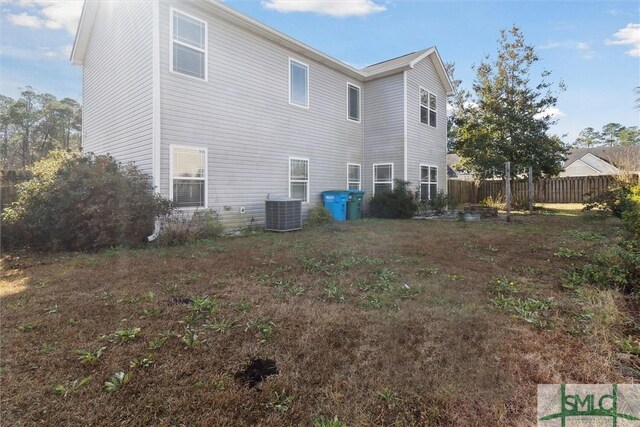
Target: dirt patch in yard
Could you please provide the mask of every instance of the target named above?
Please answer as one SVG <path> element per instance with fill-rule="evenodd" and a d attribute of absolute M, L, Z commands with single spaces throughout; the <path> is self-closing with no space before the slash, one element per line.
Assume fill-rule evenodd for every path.
<path fill-rule="evenodd" d="M 589 301 L 561 287 L 562 278 L 572 263 L 584 262 L 579 254 L 602 242 L 591 236 L 614 237 L 619 224 L 583 216 L 516 216 L 510 225 L 497 220 L 472 223 L 449 221 L 363 221 L 353 224 L 340 224 L 288 234 L 265 234 L 203 242 L 178 248 L 106 251 L 98 254 L 12 255 L 4 257 L 0 292 L 1 304 L 0 380 L 2 421 L 7 424 L 131 425 L 309 425 L 323 417 L 337 417 L 348 425 L 526 425 L 536 423 L 536 383 L 633 381 L 620 366 L 614 337 L 629 325 L 616 317 L 618 308 L 630 303 L 629 297 L 607 293 L 590 295 Z M 128 380 L 109 393 L 105 385 L 118 372 L 128 373 Z M 591 316 L 591 304 L 602 300 L 609 317 Z"/>

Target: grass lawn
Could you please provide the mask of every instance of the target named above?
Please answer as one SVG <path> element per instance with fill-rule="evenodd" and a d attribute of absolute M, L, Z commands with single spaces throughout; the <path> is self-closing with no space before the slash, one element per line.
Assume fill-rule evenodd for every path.
<path fill-rule="evenodd" d="M 9 254 L 2 259 L 1 298 L 0 410 L 3 425 L 205 425 L 327 425 L 336 417 L 347 425 L 532 425 L 536 416 L 536 383 L 620 383 L 638 381 L 640 358 L 623 353 L 616 341 L 629 334 L 638 334 L 637 300 L 610 290 L 562 288 L 562 278 L 576 264 L 588 262 L 585 255 L 619 233 L 619 222 L 583 214 L 559 214 L 516 216 L 510 225 L 501 220 L 467 223 L 445 220 L 388 221 L 368 220 L 352 224 L 335 224 L 288 234 L 265 233 L 201 242 L 183 247 L 106 251 L 96 254 Z M 257 358 L 259 367 L 246 369 Z"/>

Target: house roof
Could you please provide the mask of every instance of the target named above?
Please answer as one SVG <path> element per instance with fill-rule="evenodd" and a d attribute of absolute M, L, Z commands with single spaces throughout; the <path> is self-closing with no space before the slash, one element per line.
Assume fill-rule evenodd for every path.
<path fill-rule="evenodd" d="M 621 162 L 623 162 L 631 155 L 640 156 L 640 146 L 596 146 L 598 147 L 582 148 L 573 148 L 568 155 L 564 165 L 565 168 L 577 161 L 582 159 L 589 154 L 595 156 L 612 165 L 619 166 Z"/>
<path fill-rule="evenodd" d="M 453 89 L 437 49 L 433 47 L 369 66 L 362 69 L 357 69 L 343 62 L 333 58 L 284 34 L 238 12 L 216 0 L 198 0 L 198 2 L 212 8 L 218 16 L 243 28 L 305 56 L 362 81 L 369 81 L 411 69 L 419 62 L 428 57 L 432 58 L 438 74 L 447 94 L 453 94 Z M 83 65 L 85 55 L 98 6 L 98 1 L 85 0 L 70 60 L 73 65 Z"/>

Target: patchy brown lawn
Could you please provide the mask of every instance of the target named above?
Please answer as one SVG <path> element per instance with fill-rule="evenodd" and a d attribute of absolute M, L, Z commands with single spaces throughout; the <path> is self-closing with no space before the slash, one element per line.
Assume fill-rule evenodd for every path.
<path fill-rule="evenodd" d="M 618 223 L 585 216 L 539 215 L 516 217 L 512 224 L 496 221 L 473 223 L 437 220 L 407 221 L 365 221 L 286 234 L 265 233 L 198 243 L 184 247 L 80 254 L 4 256 L 0 286 L 1 308 L 1 413 L 3 425 L 308 425 L 336 417 L 347 425 L 522 425 L 535 424 L 537 383 L 604 383 L 637 381 L 638 357 L 620 354 L 615 341 L 630 329 L 627 312 L 632 301 L 613 291 L 589 289 L 565 290 L 561 278 L 576 263 L 586 262 L 582 254 L 618 233 Z M 117 372 L 127 373 L 129 381 L 109 393 L 104 384 Z M 241 374 L 255 358 L 264 369 Z"/>

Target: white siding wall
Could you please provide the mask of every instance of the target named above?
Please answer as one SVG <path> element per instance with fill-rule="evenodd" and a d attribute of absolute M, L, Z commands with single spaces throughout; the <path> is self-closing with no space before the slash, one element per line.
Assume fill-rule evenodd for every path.
<path fill-rule="evenodd" d="M 146 173 L 152 174 L 152 17 L 151 2 L 133 2 L 101 1 L 98 10 L 84 62 L 83 73 L 83 151 L 99 154 L 110 154 L 123 163 L 133 162 Z"/>
<path fill-rule="evenodd" d="M 407 91 L 408 165 L 407 172 L 412 190 L 420 183 L 420 164 L 424 164 L 438 167 L 438 188 L 447 191 L 447 173 L 446 164 L 447 140 L 446 96 L 444 87 L 439 78 L 431 58 L 428 57 L 417 63 L 414 69 L 408 71 L 407 82 Z M 437 96 L 437 128 L 433 127 L 420 121 L 420 95 L 419 90 L 420 86 Z"/>
<path fill-rule="evenodd" d="M 404 121 L 403 92 L 404 82 L 402 72 L 394 75 L 367 82 L 365 88 L 364 105 L 365 109 L 364 122 L 364 158 L 365 162 L 363 170 L 363 189 L 369 199 L 373 192 L 373 164 L 380 163 L 394 163 L 394 179 L 402 179 L 404 164 Z"/>
<path fill-rule="evenodd" d="M 264 222 L 264 201 L 269 193 L 288 195 L 288 156 L 308 158 L 310 162 L 310 203 L 304 209 L 321 203 L 320 191 L 347 188 L 347 163 L 362 163 L 363 124 L 347 121 L 347 76 L 285 49 L 216 17 L 211 9 L 186 2 L 160 3 L 162 144 L 161 151 L 161 194 L 169 196 L 169 148 L 171 144 L 189 145 L 208 148 L 209 207 L 218 210 L 227 226 L 245 225 L 253 219 Z M 208 82 L 169 72 L 170 43 L 170 6 L 208 22 Z M 309 110 L 294 106 L 288 103 L 289 56 L 309 65 Z M 244 216 L 239 213 L 240 207 L 247 208 Z"/>

